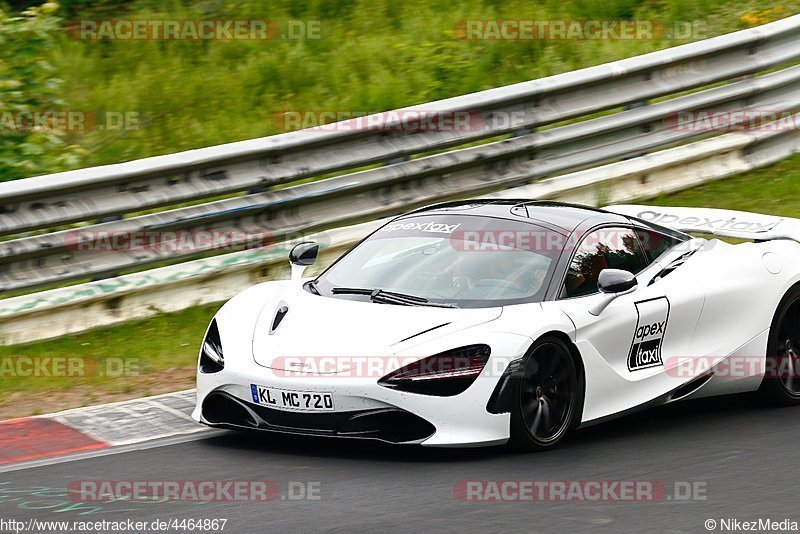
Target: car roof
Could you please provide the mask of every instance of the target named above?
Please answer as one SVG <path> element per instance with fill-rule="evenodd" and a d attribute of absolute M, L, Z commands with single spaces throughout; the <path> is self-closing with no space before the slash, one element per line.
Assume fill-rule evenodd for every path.
<path fill-rule="evenodd" d="M 598 219 L 602 223 L 604 218 L 610 223 L 618 223 L 628 220 L 624 217 L 595 207 L 552 201 L 538 201 L 522 199 L 470 199 L 432 205 L 411 212 L 400 217 L 432 213 L 460 214 L 490 217 L 529 222 L 559 229 L 564 233 L 571 233 L 580 225 L 589 219 Z"/>

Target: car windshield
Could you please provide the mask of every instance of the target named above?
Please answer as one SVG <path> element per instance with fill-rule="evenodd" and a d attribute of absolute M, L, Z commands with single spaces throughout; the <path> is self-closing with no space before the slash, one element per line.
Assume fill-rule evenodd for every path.
<path fill-rule="evenodd" d="M 527 222 L 467 215 L 418 215 L 395 220 L 378 230 L 335 263 L 314 282 L 314 287 L 320 295 L 359 300 L 377 299 L 367 291 L 353 291 L 381 289 L 384 295 L 389 292 L 426 300 L 429 304 L 448 304 L 460 307 L 488 307 L 527 302 L 539 302 L 543 300 L 564 241 L 561 234 Z"/>

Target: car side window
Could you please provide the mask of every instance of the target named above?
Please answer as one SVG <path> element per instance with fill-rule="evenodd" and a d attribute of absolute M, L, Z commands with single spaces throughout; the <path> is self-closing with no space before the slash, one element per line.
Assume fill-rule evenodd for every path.
<path fill-rule="evenodd" d="M 643 251 L 639 243 L 636 232 L 632 228 L 614 227 L 608 227 L 595 230 L 585 236 L 576 249 L 565 279 L 564 294 L 568 297 L 575 297 L 589 295 L 598 291 L 598 279 L 601 271 L 608 268 L 625 270 L 637 274 L 649 265 L 650 261 Z"/>
<path fill-rule="evenodd" d="M 679 239 L 672 237 L 650 229 L 639 228 L 635 230 L 640 243 L 645 253 L 648 257 L 649 262 L 655 262 L 662 254 L 675 245 L 681 242 Z"/>

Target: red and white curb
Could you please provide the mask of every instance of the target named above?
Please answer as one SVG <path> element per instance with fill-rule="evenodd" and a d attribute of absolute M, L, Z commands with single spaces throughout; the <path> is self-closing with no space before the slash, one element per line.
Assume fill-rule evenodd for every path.
<path fill-rule="evenodd" d="M 0 422 L 0 466 L 27 462 L 136 444 L 159 439 L 192 435 L 212 430 L 193 420 L 190 415 L 195 404 L 195 389 L 180 392 L 63 411 L 57 413 Z"/>

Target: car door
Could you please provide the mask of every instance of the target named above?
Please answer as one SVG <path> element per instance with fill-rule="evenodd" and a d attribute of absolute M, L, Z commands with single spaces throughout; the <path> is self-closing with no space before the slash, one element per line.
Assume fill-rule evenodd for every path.
<path fill-rule="evenodd" d="M 703 307 L 705 293 L 700 283 L 685 269 L 670 269 L 672 263 L 687 253 L 681 242 L 653 230 L 640 227 L 616 225 L 597 228 L 587 233 L 573 252 L 560 297 L 559 304 L 575 325 L 576 342 L 582 351 L 592 350 L 625 381 L 636 381 L 665 374 L 665 370 L 677 364 L 677 358 L 689 355 L 692 337 Z M 597 291 L 597 276 L 605 268 L 624 269 L 637 275 L 638 285 L 633 292 L 619 296 L 597 315 L 590 312 L 599 304 L 607 301 L 610 297 Z"/>

